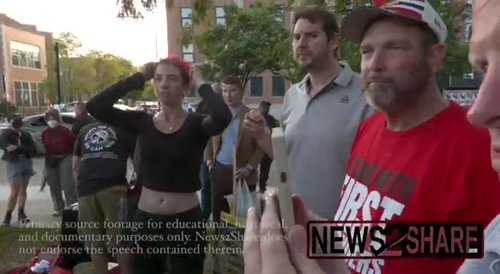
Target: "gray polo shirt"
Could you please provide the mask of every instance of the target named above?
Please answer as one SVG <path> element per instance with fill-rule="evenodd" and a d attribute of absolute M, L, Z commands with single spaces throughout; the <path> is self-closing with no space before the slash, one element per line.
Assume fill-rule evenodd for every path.
<path fill-rule="evenodd" d="M 325 218 L 333 219 L 337 208 L 353 140 L 359 124 L 367 118 L 373 112 L 364 99 L 362 92 L 362 83 L 359 74 L 353 72 L 349 65 L 341 63 L 343 68 L 339 76 L 315 96 L 311 98 L 307 91 L 307 77 L 301 82 L 292 86 L 285 95 L 281 117 L 287 144 L 289 169 L 293 192 L 300 195 L 309 209 Z"/>
<path fill-rule="evenodd" d="M 499 215 L 490 223 L 485 231 L 485 248 L 484 255 L 483 259 L 472 259 L 466 260 L 457 273 L 458 274 L 500 274 L 500 215 Z"/>

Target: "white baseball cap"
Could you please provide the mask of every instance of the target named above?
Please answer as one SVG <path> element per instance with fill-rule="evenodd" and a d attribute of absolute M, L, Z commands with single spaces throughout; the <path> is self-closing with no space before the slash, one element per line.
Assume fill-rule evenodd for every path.
<path fill-rule="evenodd" d="M 401 18 L 425 24 L 435 33 L 440 43 L 444 43 L 447 36 L 447 28 L 441 17 L 438 13 L 427 0 L 394 0 L 387 3 L 378 8 L 370 6 L 366 6 L 358 8 L 349 13 L 342 21 L 340 32 L 342 36 L 351 41 L 357 43 L 361 43 L 364 33 L 371 24 L 376 20 L 383 17 L 388 17 Z"/>

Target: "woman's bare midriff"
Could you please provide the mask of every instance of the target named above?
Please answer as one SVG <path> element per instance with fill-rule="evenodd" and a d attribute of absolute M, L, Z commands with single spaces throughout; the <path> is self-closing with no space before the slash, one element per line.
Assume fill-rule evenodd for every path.
<path fill-rule="evenodd" d="M 138 207 L 141 210 L 152 214 L 165 215 L 171 215 L 187 211 L 194 208 L 199 205 L 199 200 L 196 192 L 190 193 L 176 193 L 162 192 L 156 191 L 143 187 L 141 195 L 139 200 Z"/>

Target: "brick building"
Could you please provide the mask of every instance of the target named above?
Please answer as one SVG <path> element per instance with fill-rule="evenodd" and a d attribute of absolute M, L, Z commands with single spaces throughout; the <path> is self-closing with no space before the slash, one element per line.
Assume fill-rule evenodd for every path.
<path fill-rule="evenodd" d="M 0 14 L 0 91 L 1 89 L 0 97 L 18 106 L 29 107 L 39 107 L 46 104 L 44 95 L 40 90 L 39 85 L 47 76 L 47 57 L 46 50 L 52 36 L 52 34 L 46 32 L 38 31 L 36 26 L 23 24 L 18 22 L 4 14 Z"/>
<path fill-rule="evenodd" d="M 192 22 L 192 0 L 180 0 L 174 2 L 174 7 L 167 9 L 168 39 L 168 46 L 169 54 L 175 54 L 192 63 L 200 63 L 204 61 L 205 57 L 201 55 L 193 44 L 183 46 L 180 41 L 183 31 L 183 26 L 189 26 Z M 272 74 L 271 72 L 267 72 L 259 76 L 252 78 L 248 83 L 246 89 L 245 103 L 250 104 L 256 104 L 264 100 L 270 101 L 275 104 L 281 104 L 285 93 L 289 87 L 290 83 L 281 76 Z M 213 0 L 213 11 L 210 13 L 215 23 L 225 23 L 223 6 L 229 4 L 236 4 L 244 8 L 251 8 L 255 0 Z M 290 13 L 284 10 L 286 0 L 277 0 L 272 2 L 274 2 L 278 9 L 276 16 L 276 20 L 284 23 L 290 30 L 291 22 Z M 190 93 L 191 98 L 195 99 L 193 93 Z M 200 31 L 203 27 L 197 27 Z"/>

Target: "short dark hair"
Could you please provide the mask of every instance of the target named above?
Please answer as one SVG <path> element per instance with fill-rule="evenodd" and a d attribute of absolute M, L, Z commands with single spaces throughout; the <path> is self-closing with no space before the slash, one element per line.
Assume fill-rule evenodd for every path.
<path fill-rule="evenodd" d="M 7 120 L 10 124 L 10 122 L 14 122 L 16 120 L 21 120 L 22 122 L 23 118 L 21 115 L 15 114 L 13 115 L 8 116 Z"/>
<path fill-rule="evenodd" d="M 58 121 L 61 121 L 61 117 L 60 112 L 56 109 L 51 109 L 45 112 L 45 117 L 46 119 L 53 118 Z"/>
<path fill-rule="evenodd" d="M 242 82 L 239 77 L 235 76 L 226 76 L 221 82 L 221 83 L 229 85 L 236 85 L 241 91 L 243 88 Z"/>
<path fill-rule="evenodd" d="M 329 41 L 338 35 L 339 31 L 339 26 L 338 19 L 335 13 L 327 9 L 327 7 L 321 5 L 319 6 L 306 6 L 297 8 L 293 15 L 293 24 L 295 25 L 299 19 L 304 19 L 314 24 L 321 23 L 323 32 L 325 33 L 328 40 Z M 337 56 L 338 48 L 335 51 L 335 56 Z"/>

